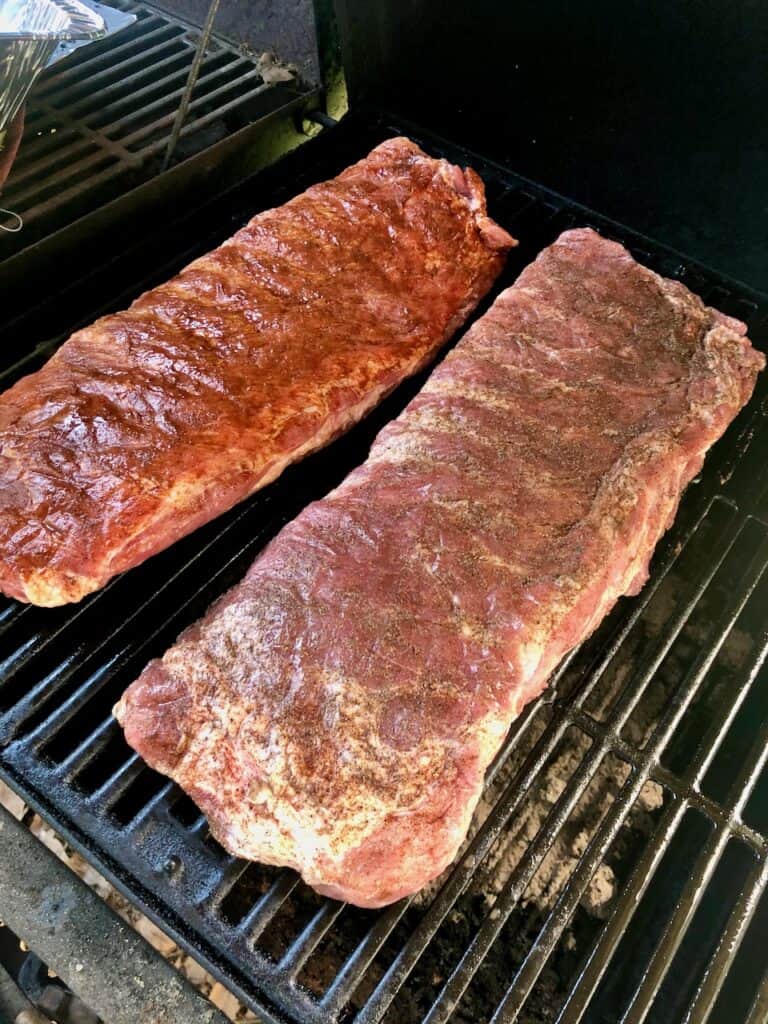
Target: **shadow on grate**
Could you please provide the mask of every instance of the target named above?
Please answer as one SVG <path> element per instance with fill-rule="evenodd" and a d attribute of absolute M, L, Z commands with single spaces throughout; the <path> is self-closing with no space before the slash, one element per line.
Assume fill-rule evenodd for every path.
<path fill-rule="evenodd" d="M 131 753 L 110 715 L 111 706 L 144 665 L 243 573 L 261 547 L 308 502 L 327 492 L 361 461 L 378 429 L 399 411 L 424 380 L 425 373 L 401 388 L 349 435 L 294 468 L 263 492 L 74 608 L 43 612 L 7 602 L 0 609 L 0 772 L 126 893 L 268 1020 L 372 1022 L 506 1021 L 653 1020 L 709 1019 L 756 1020 L 768 997 L 760 949 L 767 930 L 768 678 L 765 671 L 768 528 L 760 518 L 768 477 L 763 462 L 766 384 L 711 455 L 655 556 L 651 578 L 638 598 L 621 601 L 588 641 L 558 669 L 548 691 L 516 721 L 493 765 L 469 836 L 454 866 L 422 894 L 381 911 L 365 911 L 319 898 L 290 871 L 240 862 L 218 846 L 193 803 Z M 171 225 L 159 225 L 104 274 L 31 313 L 13 329 L 41 346 L 34 355 L 10 349 L 2 355 L 5 386 L 52 351 L 47 336 L 123 303 L 218 241 L 262 208 L 340 170 L 394 131 L 406 132 L 430 150 L 478 167 L 488 184 L 491 213 L 520 239 L 499 289 L 564 228 L 584 222 L 626 242 L 637 256 L 665 274 L 678 277 L 726 310 L 749 318 L 755 343 L 766 344 L 766 300 L 496 167 L 409 127 L 356 118 L 319 138 L 269 171 Z M 156 46 L 175 45 L 178 35 L 147 25 Z"/>

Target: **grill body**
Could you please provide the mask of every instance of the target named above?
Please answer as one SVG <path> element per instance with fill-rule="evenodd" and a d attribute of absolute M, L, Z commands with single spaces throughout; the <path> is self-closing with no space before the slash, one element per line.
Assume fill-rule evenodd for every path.
<path fill-rule="evenodd" d="M 437 15 L 433 0 L 336 0 L 346 73 L 353 110 L 362 102 L 391 111 L 508 164 L 519 172 L 764 291 L 768 285 L 765 196 L 768 192 L 768 87 L 764 56 L 768 48 L 768 8 L 754 0 L 735 0 L 726 6 L 716 0 L 629 0 L 619 8 L 610 0 L 592 0 L 576 7 L 570 0 L 521 0 L 513 5 L 495 0 L 444 3 Z"/>
<path fill-rule="evenodd" d="M 593 637 L 561 666 L 547 691 L 515 724 L 488 776 L 486 797 L 466 849 L 429 895 L 379 911 L 361 911 L 317 897 L 288 871 L 247 864 L 228 856 L 209 835 L 205 821 L 176 786 L 151 771 L 129 750 L 110 714 L 111 706 L 140 670 L 243 574 L 262 546 L 309 501 L 326 493 L 363 459 L 376 432 L 399 412 L 425 379 L 424 374 L 403 386 L 361 425 L 231 512 L 74 607 L 46 611 L 7 602 L 0 607 L 0 775 L 131 899 L 268 1021 L 335 1022 L 500 1021 L 698 1020 L 762 1021 L 768 997 L 761 946 L 768 924 L 768 672 L 765 668 L 768 547 L 765 374 L 752 402 L 709 456 L 654 560 L 651 579 L 639 597 L 622 601 Z M 755 344 L 768 345 L 768 299 L 409 122 L 358 112 L 259 174 L 171 221 L 155 223 L 102 274 L 70 285 L 50 303 L 12 321 L 17 344 L 3 349 L 2 387 L 38 367 L 63 339 L 60 332 L 126 303 L 235 231 L 250 216 L 337 172 L 393 133 L 407 134 L 433 153 L 479 169 L 487 185 L 490 214 L 521 241 L 487 305 L 539 251 L 568 226 L 588 224 L 628 245 L 635 257 L 667 276 L 678 278 L 718 308 L 747 321 Z M 517 823 L 544 800 L 547 810 L 516 854 L 508 845 Z M 564 842 L 576 852 L 554 881 L 548 866 Z M 584 909 L 607 877 L 615 891 L 596 914 Z"/>

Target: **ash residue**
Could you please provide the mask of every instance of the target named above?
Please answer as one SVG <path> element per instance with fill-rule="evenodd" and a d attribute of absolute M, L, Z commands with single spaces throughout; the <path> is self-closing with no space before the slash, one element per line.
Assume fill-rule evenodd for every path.
<path fill-rule="evenodd" d="M 593 837 L 629 775 L 629 765 L 610 754 L 593 768 L 588 785 L 568 814 L 565 808 L 568 784 L 589 757 L 590 739 L 573 727 L 567 731 L 528 792 L 501 829 L 499 837 L 423 955 L 385 1019 L 395 1024 L 418 1023 L 427 1012 L 462 955 L 487 919 L 502 922 L 496 901 L 509 885 L 521 888 L 517 903 L 451 1018 L 461 1024 L 479 1024 L 491 1017 L 517 971 L 535 945 L 540 932 Z M 566 920 L 555 949 L 542 970 L 519 1019 L 524 1024 L 541 1024 L 555 1020 L 571 983 L 656 822 L 664 802 L 663 789 L 650 780 L 643 787 L 610 848 L 585 889 L 573 914 Z M 513 787 L 549 720 L 550 710 L 542 706 L 477 808 L 473 835 L 507 787 Z M 414 901 L 387 944 L 382 957 L 357 994 L 360 1006 L 382 975 L 387 963 L 409 936 L 442 883 L 440 879 Z M 556 822 L 556 833 L 544 856 L 527 862 L 526 857 L 541 830 Z"/>

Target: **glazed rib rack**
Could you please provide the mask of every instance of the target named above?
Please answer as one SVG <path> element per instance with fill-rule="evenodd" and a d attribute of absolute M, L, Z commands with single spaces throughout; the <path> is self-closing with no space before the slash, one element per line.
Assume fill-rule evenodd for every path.
<path fill-rule="evenodd" d="M 712 452 L 653 561 L 651 579 L 638 598 L 623 600 L 593 636 L 562 665 L 548 691 L 517 721 L 489 773 L 486 794 L 468 845 L 454 867 L 427 894 L 380 911 L 365 911 L 324 900 L 299 883 L 295 874 L 233 859 L 210 838 L 205 821 L 176 787 L 148 769 L 127 747 L 109 709 L 150 657 L 157 655 L 225 589 L 241 577 L 263 544 L 307 502 L 325 493 L 362 459 L 378 429 L 401 410 L 425 375 L 401 388 L 359 427 L 236 509 L 75 607 L 45 611 L 8 602 L 0 608 L 0 774 L 123 891 L 267 1021 L 326 1022 L 556 1021 L 762 1021 L 768 1011 L 768 981 L 762 952 L 768 927 L 768 670 L 765 665 L 768 567 L 766 384 Z M 390 134 L 405 133 L 433 153 L 477 168 L 486 180 L 490 215 L 521 241 L 493 295 L 566 227 L 588 224 L 626 244 L 635 257 L 666 276 L 677 277 L 711 304 L 746 321 L 756 346 L 768 343 L 768 300 L 416 128 L 356 115 L 307 144 L 259 179 L 258 190 L 248 181 L 172 225 L 159 225 L 87 283 L 7 325 L 9 336 L 35 342 L 3 349 L 3 386 L 41 364 L 65 331 L 125 302 L 218 242 L 257 211 L 337 172 Z"/>

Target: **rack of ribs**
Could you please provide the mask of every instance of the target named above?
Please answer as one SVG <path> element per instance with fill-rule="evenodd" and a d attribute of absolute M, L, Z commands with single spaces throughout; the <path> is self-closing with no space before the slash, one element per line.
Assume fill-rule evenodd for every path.
<path fill-rule="evenodd" d="M 457 329 L 494 281 L 513 240 L 486 216 L 483 185 L 475 173 L 429 157 L 407 138 L 390 139 L 335 179 L 313 187 L 281 207 L 261 213 L 216 250 L 196 260 L 173 279 L 139 297 L 128 310 L 109 315 L 73 335 L 40 371 L 22 379 L 0 397 L 0 591 L 20 600 L 48 607 L 78 600 L 226 510 L 279 475 L 284 468 L 358 421 L 403 379 L 421 367 Z"/>
<path fill-rule="evenodd" d="M 621 595 L 635 594 L 644 583 L 655 544 L 672 522 L 682 490 L 701 467 L 706 452 L 748 399 L 764 361 L 744 336 L 744 325 L 706 306 L 680 283 L 663 279 L 635 262 L 621 246 L 587 229 L 566 232 L 536 259 L 461 340 L 402 414 L 380 433 L 367 460 L 326 498 L 309 506 L 268 545 L 240 584 L 224 596 L 130 687 L 115 710 L 129 742 L 153 767 L 175 779 L 206 813 L 214 836 L 235 855 L 294 868 L 319 892 L 363 906 L 377 907 L 416 891 L 447 867 L 467 833 L 486 770 L 514 718 L 542 689 L 558 661 L 593 630 Z"/>

